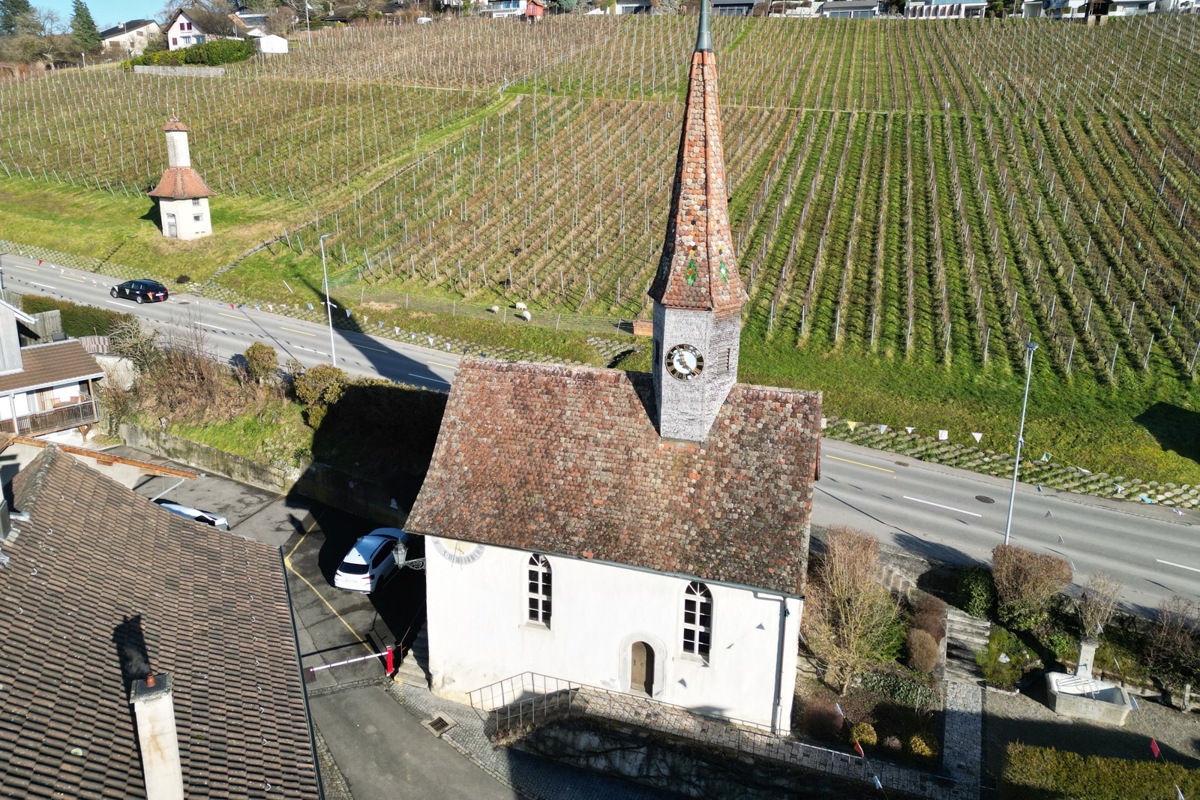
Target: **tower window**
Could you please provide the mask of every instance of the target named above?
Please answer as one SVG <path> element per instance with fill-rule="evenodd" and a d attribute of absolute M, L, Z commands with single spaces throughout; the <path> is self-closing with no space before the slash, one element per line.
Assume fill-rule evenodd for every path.
<path fill-rule="evenodd" d="M 192 203 L 193 207 L 199 207 L 201 204 L 201 200 L 198 198 L 193 198 Z"/>
<path fill-rule="evenodd" d="M 529 558 L 527 573 L 528 578 L 527 593 L 527 599 L 528 621 L 550 627 L 552 610 L 552 575 L 549 563 L 545 556 L 535 554 Z"/>
<path fill-rule="evenodd" d="M 685 593 L 683 623 L 683 649 L 685 654 L 696 656 L 707 662 L 710 656 L 713 604 L 711 593 L 702 582 L 690 582 Z"/>

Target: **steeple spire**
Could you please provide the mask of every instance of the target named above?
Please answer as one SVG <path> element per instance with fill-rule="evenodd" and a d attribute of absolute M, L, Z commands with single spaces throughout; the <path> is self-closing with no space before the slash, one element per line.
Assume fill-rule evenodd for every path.
<path fill-rule="evenodd" d="M 654 301 L 654 375 L 658 429 L 662 438 L 703 443 L 737 378 L 741 309 L 747 297 L 739 275 L 729 222 L 715 61 L 710 28 L 710 0 L 702 0 L 699 27 L 689 75 L 689 83 L 665 240 L 657 272 L 648 294 Z"/>
<path fill-rule="evenodd" d="M 710 0 L 701 0 L 699 29 L 695 48 L 696 52 L 710 52 L 712 48 L 710 28 Z"/>
<path fill-rule="evenodd" d="M 649 293 L 652 298 L 667 307 L 721 311 L 739 310 L 746 299 L 737 267 L 728 218 L 726 183 L 717 88 L 716 64 L 711 42 L 709 0 L 702 0 L 696 49 L 693 53 L 667 231 L 659 267 Z"/>

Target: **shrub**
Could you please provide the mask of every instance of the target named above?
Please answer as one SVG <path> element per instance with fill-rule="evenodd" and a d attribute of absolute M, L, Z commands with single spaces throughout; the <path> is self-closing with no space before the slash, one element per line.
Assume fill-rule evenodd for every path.
<path fill-rule="evenodd" d="M 939 645 L 945 634 L 945 626 L 946 604 L 938 598 L 929 594 L 921 594 L 915 605 L 913 626 L 927 632 Z"/>
<path fill-rule="evenodd" d="M 1190 770 L 1181 764 L 1150 760 L 1148 756 L 1144 759 L 1132 760 L 1083 755 L 1014 742 L 1008 745 L 1001 779 L 1000 796 L 1003 800 L 1122 800 L 1131 797 L 1177 797 L 1176 788 L 1186 797 L 1200 796 L 1200 772 Z"/>
<path fill-rule="evenodd" d="M 935 759 L 938 755 L 939 749 L 938 743 L 934 737 L 928 734 L 922 733 L 916 733 L 911 736 L 908 741 L 908 750 L 910 754 L 916 757 L 931 760 Z"/>
<path fill-rule="evenodd" d="M 1017 631 L 1029 631 L 1047 619 L 1050 600 L 1071 582 L 1072 572 L 1069 564 L 1065 559 L 1049 554 L 1040 554 L 1015 546 L 1000 544 L 993 551 L 993 579 L 996 587 L 998 619 L 1003 624 Z"/>
<path fill-rule="evenodd" d="M 1194 682 L 1200 663 L 1200 649 L 1197 645 L 1195 634 L 1196 621 L 1196 607 L 1189 601 L 1176 595 L 1160 602 L 1157 615 L 1146 638 L 1146 661 L 1154 676 L 1168 691 L 1177 692 L 1187 683 Z"/>
<path fill-rule="evenodd" d="M 991 616 L 995 605 L 995 588 L 991 572 L 985 568 L 979 567 L 971 567 L 960 573 L 957 589 L 957 603 L 966 613 L 974 617 L 986 619 Z"/>
<path fill-rule="evenodd" d="M 133 316 L 95 307 L 80 305 L 67 301 L 43 296 L 31 295 L 22 295 L 20 301 L 21 308 L 31 315 L 52 310 L 60 310 L 63 331 L 69 336 L 74 337 L 95 335 L 108 336 L 116 327 L 134 320 Z"/>
<path fill-rule="evenodd" d="M 899 737 L 893 735 L 889 735 L 884 738 L 882 742 L 882 747 L 887 750 L 892 751 L 900 751 L 902 748 L 902 743 Z"/>
<path fill-rule="evenodd" d="M 801 712 L 801 727 L 809 735 L 815 738 L 829 741 L 838 739 L 844 725 L 844 719 L 838 712 L 834 702 L 826 699 L 819 699 L 808 702 L 804 705 Z"/>
<path fill-rule="evenodd" d="M 976 654 L 976 662 L 980 667 L 987 684 L 1003 690 L 1010 691 L 1016 688 L 1018 682 L 1023 676 L 1027 668 L 1033 661 L 1032 655 L 1016 636 L 1004 628 L 993 626 L 990 632 L 986 648 Z"/>
<path fill-rule="evenodd" d="M 274 376 L 278 367 L 278 357 L 275 349 L 261 342 L 253 342 L 244 354 L 246 375 L 249 379 L 260 383 L 264 380 Z"/>
<path fill-rule="evenodd" d="M 129 71 L 134 66 L 168 66 L 199 65 L 216 66 L 245 60 L 255 55 L 255 45 L 253 40 L 220 39 L 210 41 L 173 51 L 165 50 L 144 54 L 128 60 L 124 62 L 124 68 Z"/>
<path fill-rule="evenodd" d="M 919 710 L 929 705 L 933 699 L 933 693 L 930 687 L 909 676 L 894 672 L 867 672 L 862 677 L 862 686 L 869 691 L 882 695 L 897 704 Z"/>
<path fill-rule="evenodd" d="M 187 284 L 192 282 L 191 276 L 184 274 L 180 274 L 176 279 L 176 284 Z"/>
<path fill-rule="evenodd" d="M 940 646 L 927 631 L 917 628 L 913 628 L 908 631 L 906 644 L 908 656 L 908 664 L 915 671 L 926 674 L 932 674 L 938 663 L 940 656 Z"/>
<path fill-rule="evenodd" d="M 1080 626 L 1084 636 L 1099 636 L 1115 614 L 1120 592 L 1123 588 L 1121 583 L 1105 573 L 1097 573 L 1090 576 L 1082 594 L 1078 607 L 1078 615 Z"/>
<path fill-rule="evenodd" d="M 876 745 L 878 740 L 876 731 L 873 725 L 868 722 L 860 722 L 851 727 L 850 738 L 851 743 L 856 742 L 862 745 L 872 747 Z"/>

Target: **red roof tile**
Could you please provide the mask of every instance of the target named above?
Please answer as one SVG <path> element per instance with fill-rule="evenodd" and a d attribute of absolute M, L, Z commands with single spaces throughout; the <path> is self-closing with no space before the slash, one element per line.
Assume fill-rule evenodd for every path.
<path fill-rule="evenodd" d="M 86 379 L 103 377 L 103 372 L 92 355 L 88 354 L 77 339 L 60 342 L 21 348 L 22 371 L 0 377 L 0 394 L 7 394 L 18 391 L 57 385 Z"/>
<path fill-rule="evenodd" d="M 169 132 L 188 132 L 189 128 L 182 123 L 176 118 L 171 118 L 164 127 L 164 131 Z"/>
<path fill-rule="evenodd" d="M 799 594 L 804 584 L 813 481 L 817 465 L 821 393 L 735 385 L 703 445 L 662 440 L 652 422 L 653 389 L 650 376 L 617 371 L 463 359 L 452 387 L 431 465 L 407 524 L 410 531 L 540 552 L 595 559 L 715 581 Z"/>
<path fill-rule="evenodd" d="M 165 199 L 184 199 L 209 197 L 216 195 L 206 184 L 193 167 L 167 167 L 159 183 L 148 196 Z"/>
<path fill-rule="evenodd" d="M 190 799 L 272 796 L 266 784 L 290 798 L 317 798 L 318 790 L 285 584 L 277 548 L 174 516 L 50 446 L 12 480 L 14 506 L 30 519 L 13 518 L 13 532 L 0 541 L 0 586 L 4 609 L 0 614 L 0 797 L 144 798 L 145 790 L 120 655 L 139 630 L 152 669 L 171 672 L 186 797 Z M 244 765 L 254 763 L 257 773 L 251 777 Z"/>

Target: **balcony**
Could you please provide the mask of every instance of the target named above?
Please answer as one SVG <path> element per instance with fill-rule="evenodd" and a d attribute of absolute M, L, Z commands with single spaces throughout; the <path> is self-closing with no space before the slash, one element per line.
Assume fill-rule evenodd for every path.
<path fill-rule="evenodd" d="M 17 434 L 27 436 L 35 436 L 85 425 L 94 424 L 99 420 L 95 403 L 91 398 L 86 397 L 80 402 L 61 406 L 52 410 L 18 417 L 16 421 Z M 11 420 L 1 424 L 13 425 Z"/>

